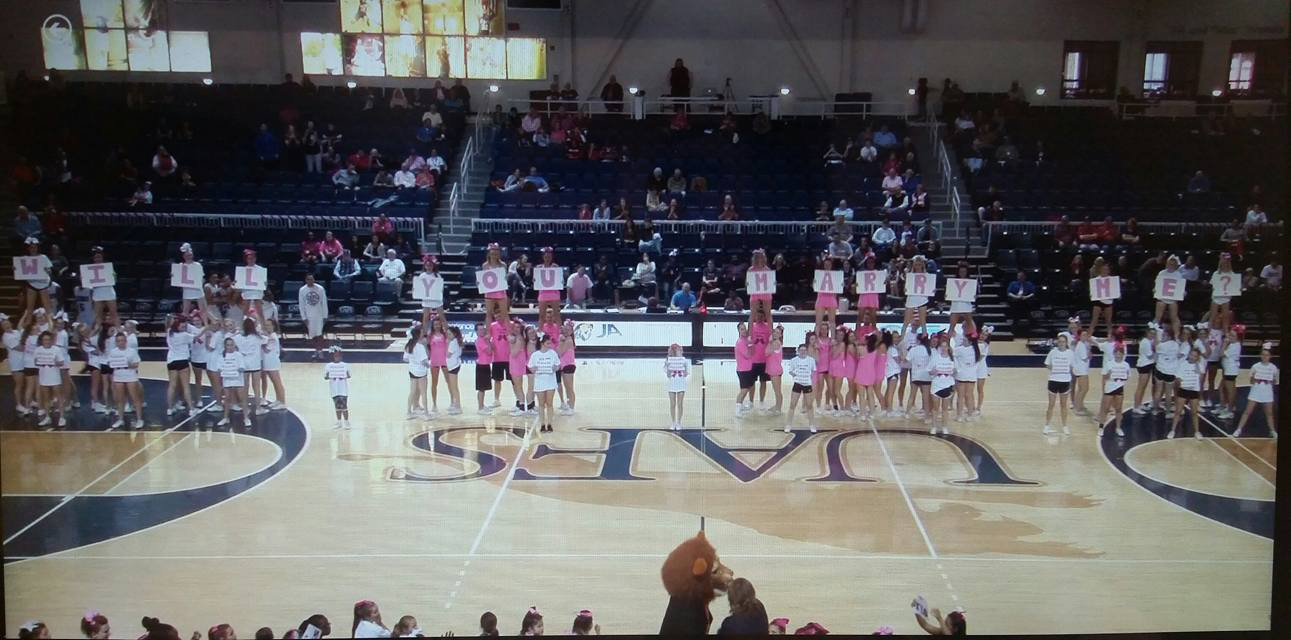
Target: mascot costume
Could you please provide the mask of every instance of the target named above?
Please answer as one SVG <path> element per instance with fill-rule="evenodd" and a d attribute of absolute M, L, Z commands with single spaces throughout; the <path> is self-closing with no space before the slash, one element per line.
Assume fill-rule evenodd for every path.
<path fill-rule="evenodd" d="M 733 572 L 720 562 L 715 549 L 701 531 L 698 535 L 681 543 L 667 556 L 661 570 L 662 582 L 670 598 L 660 631 L 661 636 L 683 636 L 706 635 L 709 631 L 712 620 L 709 604 L 719 592 L 725 592 L 733 579 Z"/>

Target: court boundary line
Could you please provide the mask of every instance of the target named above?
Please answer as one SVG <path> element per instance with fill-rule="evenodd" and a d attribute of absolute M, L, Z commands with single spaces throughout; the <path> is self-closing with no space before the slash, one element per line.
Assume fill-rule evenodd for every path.
<path fill-rule="evenodd" d="M 151 447 L 163 438 L 200 415 L 216 403 L 212 401 L 197 413 L 188 416 L 168 429 L 158 433 L 158 435 L 85 486 L 71 495 L 65 496 L 63 500 L 4 540 L 2 545 L 7 545 L 53 513 L 73 500 L 82 495 L 89 489 L 100 482 L 128 462 Z"/>
<path fill-rule="evenodd" d="M 1128 459 L 1129 452 L 1140 448 L 1158 443 L 1171 442 L 1168 440 L 1155 440 L 1153 441 L 1139 444 L 1127 451 L 1126 460 L 1126 465 L 1135 472 L 1149 479 L 1162 484 L 1175 486 L 1179 486 L 1177 483 L 1165 481 L 1155 475 L 1147 472 L 1133 464 Z M 1223 498 L 1258 501 L 1265 502 L 1276 502 L 1272 499 L 1268 500 L 1246 496 L 1230 495 L 1188 487 L 1187 490 L 1201 494 Z M 1246 467 L 1249 471 L 1249 466 L 1243 463 L 1229 452 L 1222 447 L 1218 447 L 1222 450 L 1241 466 Z M 1175 438 L 1181 441 L 1187 441 L 1189 438 Z M 1214 438 L 1206 438 L 1206 440 L 1213 442 Z"/>
<path fill-rule="evenodd" d="M 1205 415 L 1204 412 L 1197 412 L 1198 417 L 1227 438 L 1231 440 L 1241 448 L 1271 470 L 1277 473 L 1278 470 L 1276 465 L 1270 463 L 1261 456 L 1257 454 L 1241 443 L 1240 439 L 1224 429 Z M 1263 479 L 1268 483 L 1268 480 L 1260 476 Z M 1272 440 L 1272 437 L 1266 439 Z M 1243 462 L 1243 466 L 1246 466 Z"/>
<path fill-rule="evenodd" d="M 137 469 L 132 472 L 105 491 L 99 495 L 107 496 L 111 495 L 113 491 L 155 461 L 160 458 L 193 435 L 192 431 L 186 433 L 165 449 L 163 451 L 147 461 Z"/>
<path fill-rule="evenodd" d="M 893 462 L 878 430 L 872 419 L 869 426 L 874 434 L 895 481 L 914 520 L 932 558 L 937 560 L 938 556 L 925 526 L 915 507 Z"/>
<path fill-rule="evenodd" d="M 1148 559 L 1086 558 L 1058 557 L 1053 558 L 1031 557 L 941 556 L 935 559 L 927 555 L 853 554 L 769 554 L 723 554 L 723 557 L 743 559 L 788 559 L 865 561 L 870 560 L 927 561 L 950 562 L 957 561 L 1025 563 L 1108 564 L 1225 564 L 1240 565 L 1244 564 L 1271 565 L 1273 560 L 1246 559 L 1178 558 Z M 427 553 L 390 553 L 319 554 L 173 555 L 132 555 L 110 556 L 105 555 L 13 556 L 12 559 L 90 560 L 94 561 L 229 560 L 402 559 L 435 558 L 463 558 L 469 555 L 461 552 Z M 642 559 L 663 559 L 667 553 L 513 553 L 475 553 L 474 559 L 610 559 L 619 558 Z"/>

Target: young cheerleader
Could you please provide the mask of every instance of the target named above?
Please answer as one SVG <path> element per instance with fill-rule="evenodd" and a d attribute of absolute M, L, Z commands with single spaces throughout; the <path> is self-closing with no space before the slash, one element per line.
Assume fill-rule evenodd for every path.
<path fill-rule="evenodd" d="M 921 415 L 925 418 L 931 420 L 931 401 L 930 386 L 931 382 L 930 361 L 933 353 L 930 336 L 923 332 L 915 334 L 916 343 L 907 351 L 906 357 L 909 363 L 909 374 L 911 386 L 906 408 L 906 414 L 912 416 Z M 916 412 L 914 408 L 916 395 L 921 399 L 921 408 Z"/>
<path fill-rule="evenodd" d="M 1216 416 L 1223 412 L 1218 409 L 1224 404 L 1223 399 L 1222 379 L 1220 374 L 1222 367 L 1221 361 L 1223 354 L 1225 335 L 1221 328 L 1209 326 L 1204 323 L 1199 325 L 1198 334 L 1198 339 L 1205 344 L 1205 358 L 1206 370 L 1203 382 L 1203 391 L 1200 405 L 1204 408 L 1215 407 Z M 1219 401 L 1211 402 L 1211 396 L 1219 397 Z"/>
<path fill-rule="evenodd" d="M 808 342 L 810 353 L 814 360 L 816 367 L 813 382 L 813 405 L 823 410 L 827 405 L 826 393 L 830 383 L 830 376 L 831 351 L 833 339 L 830 325 L 819 321 L 813 336 L 809 336 Z"/>
<path fill-rule="evenodd" d="M 1154 323 L 1161 323 L 1166 311 L 1169 312 L 1170 327 L 1174 335 L 1178 335 L 1180 328 L 1180 322 L 1178 314 L 1178 301 L 1156 298 L 1155 305 Z M 1165 276 L 1175 276 L 1179 275 L 1180 262 L 1177 256 L 1171 255 L 1167 260 L 1165 269 L 1157 274 L 1155 282 L 1160 283 Z M 1153 287 L 1158 287 L 1157 283 Z"/>
<path fill-rule="evenodd" d="M 690 373 L 690 361 L 683 356 L 681 346 L 675 343 L 670 346 L 664 364 L 664 368 L 670 405 L 671 430 L 678 431 L 682 428 L 684 401 L 684 396 L 687 389 Z"/>
<path fill-rule="evenodd" d="M 1109 338 L 1112 330 L 1112 320 L 1114 316 L 1114 299 L 1092 299 L 1091 322 L 1089 329 L 1089 335 L 1094 336 L 1101 317 L 1108 326 Z M 1100 256 L 1095 259 L 1090 271 L 1090 277 L 1110 277 L 1110 264 Z"/>
<path fill-rule="evenodd" d="M 435 256 L 427 254 L 422 256 L 423 271 L 414 278 L 413 286 L 415 291 L 428 291 L 432 289 L 435 281 L 442 278 L 438 273 L 438 261 Z M 431 317 L 443 309 L 443 298 L 433 299 L 428 297 L 421 300 L 422 311 L 421 324 L 425 328 L 431 326 Z"/>
<path fill-rule="evenodd" d="M 956 386 L 955 377 L 956 365 L 949 345 L 951 338 L 947 333 L 937 337 L 935 350 L 929 361 L 931 402 L 930 417 L 930 434 L 936 434 L 939 421 L 942 435 L 949 434 L 948 419 L 949 408 L 952 404 Z"/>
<path fill-rule="evenodd" d="M 108 353 L 108 362 L 111 369 L 113 392 L 116 401 L 117 419 L 111 426 L 112 429 L 124 427 L 128 404 L 132 406 L 136 417 L 134 429 L 143 428 L 143 401 L 138 369 L 141 361 L 136 347 L 131 347 L 126 332 L 117 332 L 113 340 L 113 346 Z"/>
<path fill-rule="evenodd" d="M 979 356 L 977 363 L 976 401 L 974 407 L 974 415 L 980 417 L 984 404 L 986 383 L 989 376 L 989 368 L 987 363 L 990 347 L 990 338 L 994 330 L 993 325 L 986 325 L 980 333 L 978 342 Z"/>
<path fill-rule="evenodd" d="M 1166 396 L 1171 395 L 1175 388 L 1175 374 L 1180 358 L 1180 353 L 1189 348 L 1184 344 L 1175 339 L 1176 333 L 1168 326 L 1160 328 L 1160 337 L 1155 345 L 1156 361 L 1154 376 L 1153 396 L 1151 410 L 1155 413 L 1164 413 L 1166 404 L 1172 405 L 1174 401 L 1166 400 Z"/>
<path fill-rule="evenodd" d="M 242 332 L 234 338 L 239 351 L 243 359 L 243 370 L 246 378 L 239 397 L 243 397 L 249 402 L 252 394 L 260 392 L 265 345 L 265 339 L 260 333 L 256 319 L 248 316 L 243 318 L 242 325 Z M 248 416 L 253 412 L 258 415 L 264 411 L 259 406 L 268 402 L 261 394 L 252 405 L 240 405 Z"/>
<path fill-rule="evenodd" d="M 1092 334 L 1081 329 L 1078 318 L 1073 317 L 1069 321 L 1068 333 L 1072 355 L 1072 387 L 1070 397 L 1070 405 L 1072 410 L 1079 415 L 1087 415 L 1088 411 L 1085 406 L 1085 397 L 1088 391 L 1088 377 L 1092 355 Z"/>
<path fill-rule="evenodd" d="M 1213 293 L 1209 311 L 1209 321 L 1212 326 L 1221 330 L 1226 330 L 1231 324 L 1231 297 L 1218 296 Z M 1215 276 L 1228 276 L 1234 278 L 1240 278 L 1240 274 L 1234 273 L 1232 269 L 1231 253 L 1224 252 L 1220 254 Z"/>
<path fill-rule="evenodd" d="M 752 365 L 751 373 L 759 388 L 757 403 L 760 410 L 765 410 L 766 385 L 769 380 L 766 370 L 766 348 L 770 341 L 772 333 L 772 328 L 769 322 L 760 321 L 749 324 L 749 339 L 750 357 Z M 750 393 L 749 404 L 753 404 L 752 392 Z"/>
<path fill-rule="evenodd" d="M 39 336 L 50 326 L 45 320 L 46 314 L 44 308 L 38 308 L 24 316 L 23 328 L 20 338 L 20 342 L 23 352 L 24 374 L 26 381 L 24 388 L 24 401 L 18 406 L 26 408 L 26 414 L 37 411 L 38 369 L 34 362 L 34 353 L 39 344 Z M 19 415 L 26 415 L 21 411 Z"/>
<path fill-rule="evenodd" d="M 1258 404 L 1262 408 L 1271 438 L 1277 440 L 1277 431 L 1273 413 L 1275 397 L 1275 387 L 1280 384 L 1280 374 L 1277 366 L 1272 363 L 1272 343 L 1266 342 L 1261 346 L 1260 361 L 1253 365 L 1250 372 L 1251 383 L 1247 401 L 1233 436 L 1240 437 L 1250 417 Z"/>
<path fill-rule="evenodd" d="M 735 418 L 743 418 L 747 412 L 745 404 L 746 398 L 751 399 L 755 375 L 753 371 L 752 353 L 753 349 L 748 327 L 746 323 L 740 322 L 737 326 L 738 337 L 734 349 L 734 356 L 736 364 L 736 372 L 739 385 L 739 391 L 736 399 Z"/>
<path fill-rule="evenodd" d="M 974 303 L 969 301 L 951 301 L 949 305 L 950 320 L 949 333 L 955 336 L 957 326 L 960 322 L 964 323 L 963 334 L 976 333 L 976 328 L 974 318 Z M 960 279 L 972 279 L 973 275 L 968 261 L 961 260 L 957 264 L 954 277 Z M 965 394 L 961 390 L 960 394 L 961 400 Z"/>
<path fill-rule="evenodd" d="M 852 414 L 866 420 L 874 419 L 875 406 L 879 394 L 877 385 L 882 381 L 878 375 L 876 364 L 879 353 L 878 335 L 872 332 L 847 347 L 848 360 L 844 367 L 851 366 L 853 372 L 850 379 L 852 389 L 846 404 L 852 407 L 852 397 L 856 396 L 858 403 Z"/>
<path fill-rule="evenodd" d="M 806 342 L 797 348 L 796 356 L 785 363 L 785 367 L 794 383 L 791 391 L 789 407 L 786 417 L 784 432 L 789 433 L 792 427 L 794 413 L 800 400 L 803 402 L 803 410 L 806 415 L 811 433 L 816 433 L 817 429 L 814 423 L 814 411 L 812 399 L 813 394 L 812 383 L 815 376 L 815 361 L 808 353 L 808 348 Z"/>
<path fill-rule="evenodd" d="M 108 333 L 107 327 L 96 326 L 83 328 L 85 334 L 80 347 L 85 351 L 87 359 L 87 370 L 90 374 L 91 384 L 91 410 L 97 414 L 105 414 L 109 412 L 110 381 L 107 377 L 110 373 L 107 363 Z"/>
<path fill-rule="evenodd" d="M 205 292 L 202 283 L 197 281 L 198 287 L 181 288 L 182 301 L 180 313 L 186 314 L 195 309 L 199 309 L 203 316 L 207 310 L 207 302 Z M 180 245 L 181 263 L 191 265 L 196 264 L 191 244 L 186 242 Z"/>
<path fill-rule="evenodd" d="M 749 322 L 754 324 L 765 323 L 769 325 L 772 321 L 773 296 L 769 294 L 754 294 L 749 296 L 750 300 L 749 309 L 750 313 Z M 752 252 L 751 263 L 748 271 L 756 273 L 770 271 L 765 250 L 758 248 Z"/>
<path fill-rule="evenodd" d="M 540 427 L 540 432 L 554 432 L 554 398 L 557 385 L 556 374 L 560 368 L 559 356 L 552 347 L 552 339 L 545 335 L 537 338 L 537 350 L 530 354 L 527 363 L 527 369 L 533 372 L 533 381 L 531 385 L 536 401 Z"/>
<path fill-rule="evenodd" d="M 571 320 L 565 322 L 561 325 L 557 350 L 560 356 L 561 367 L 558 377 L 558 381 L 563 392 L 562 398 L 563 402 L 559 410 L 561 415 L 571 415 L 575 414 L 576 398 L 574 380 L 575 373 L 577 369 L 576 362 L 575 324 Z"/>
<path fill-rule="evenodd" d="M 542 334 L 534 327 L 526 327 L 524 334 L 524 346 L 522 366 L 524 366 L 527 392 L 525 407 L 527 417 L 536 415 L 535 371 L 527 366 L 528 359 L 534 353 L 540 350 Z"/>
<path fill-rule="evenodd" d="M 538 291 L 537 297 L 538 309 L 538 316 L 545 320 L 549 319 L 556 327 L 560 327 L 561 289 Z M 547 268 L 557 268 L 560 266 L 554 262 L 554 251 L 552 247 L 548 246 L 542 248 L 541 262 L 539 266 Z M 548 334 L 554 344 L 557 340 L 558 334 L 554 332 Z M 560 280 L 563 284 L 563 274 Z"/>
<path fill-rule="evenodd" d="M 903 327 L 911 325 L 912 321 L 917 318 L 919 326 L 927 326 L 927 306 L 929 299 L 924 296 L 906 296 L 903 323 Z M 916 255 L 909 263 L 909 274 L 906 275 L 907 279 L 910 274 L 922 274 L 927 272 L 927 259 L 921 255 Z"/>
<path fill-rule="evenodd" d="M 204 342 L 204 348 L 206 352 L 206 375 L 211 388 L 211 394 L 212 404 L 207 409 L 211 412 L 223 412 L 223 377 L 221 373 L 221 361 L 225 339 L 228 335 L 224 328 L 224 322 L 218 318 L 208 314 L 205 320 L 205 338 L 199 337 L 198 342 Z"/>
<path fill-rule="evenodd" d="M 1115 426 L 1115 433 L 1119 438 L 1125 435 L 1121 427 L 1125 387 L 1130 376 L 1131 367 L 1126 359 L 1126 350 L 1123 342 L 1116 342 L 1112 349 L 1112 354 L 1104 356 L 1102 369 L 1103 383 L 1103 396 L 1097 419 L 1099 423 L 1098 436 L 1102 437 L 1107 426 Z"/>
<path fill-rule="evenodd" d="M 1137 360 L 1135 364 L 1137 369 L 1135 396 L 1132 412 L 1138 415 L 1145 414 L 1155 395 L 1155 373 L 1156 345 L 1158 331 L 1156 323 L 1149 323 L 1147 330 L 1143 337 L 1139 340 Z M 1144 401 L 1145 392 L 1149 392 L 1148 401 Z"/>
<path fill-rule="evenodd" d="M 508 355 L 507 368 L 507 374 L 512 383 L 513 392 L 516 400 L 515 407 L 511 412 L 511 416 L 525 416 L 528 410 L 527 399 L 525 389 L 527 352 L 525 328 L 523 324 L 517 321 L 512 323 L 512 328 L 508 337 L 507 351 Z"/>
<path fill-rule="evenodd" d="M 1064 332 L 1057 335 L 1054 348 L 1050 350 L 1045 359 L 1045 365 L 1048 370 L 1048 402 L 1043 433 L 1047 435 L 1057 433 L 1051 425 L 1056 402 L 1059 406 L 1063 435 L 1070 435 L 1070 429 L 1067 423 L 1068 417 L 1068 400 L 1071 389 L 1073 375 L 1072 371 L 1074 357 L 1069 345 L 1068 334 Z"/>
<path fill-rule="evenodd" d="M 476 356 L 475 387 L 477 394 L 477 412 L 481 415 L 491 415 L 493 406 L 497 406 L 497 398 L 495 394 L 493 405 L 486 405 L 485 399 L 488 392 L 496 388 L 491 373 L 494 360 L 493 343 L 487 331 L 487 325 L 483 322 L 476 322 L 475 327 L 476 337 L 475 344 Z"/>
<path fill-rule="evenodd" d="M 852 342 L 851 332 L 839 324 L 834 331 L 834 340 L 830 349 L 831 359 L 829 367 L 832 374 L 830 378 L 830 387 L 827 391 L 827 399 L 828 407 L 824 413 L 831 415 L 839 415 L 848 408 L 842 392 L 843 381 L 851 379 L 854 375 L 855 369 L 855 361 L 850 362 L 851 368 L 847 359 Z"/>
<path fill-rule="evenodd" d="M 23 332 L 16 329 L 8 315 L 0 313 L 0 330 L 7 356 L 7 361 L 14 387 L 14 398 L 16 410 L 19 415 L 24 415 L 28 412 L 25 405 L 24 386 L 26 382 L 24 353 L 22 345 Z M 19 322 L 19 326 L 26 324 L 27 314 Z"/>
<path fill-rule="evenodd" d="M 499 320 L 505 328 L 509 320 L 509 312 L 507 292 L 504 288 L 500 291 L 489 292 L 484 295 L 484 304 L 487 324 Z M 502 261 L 500 246 L 496 242 L 488 244 L 485 262 L 481 266 L 482 271 L 499 268 L 506 268 L 506 264 Z"/>
<path fill-rule="evenodd" d="M 429 364 L 429 357 L 425 342 L 422 338 L 422 328 L 420 324 L 414 323 L 410 329 L 404 351 L 403 360 L 407 365 L 409 377 L 409 392 L 407 400 L 407 419 L 411 420 L 428 416 L 425 405 L 426 387 L 426 380 Z"/>
<path fill-rule="evenodd" d="M 460 403 L 460 392 L 458 384 L 458 379 L 461 367 L 463 348 L 463 338 L 460 330 L 452 326 L 448 326 L 449 334 L 446 354 L 445 377 L 450 397 L 450 407 L 444 412 L 448 415 L 460 415 L 462 411 Z"/>
<path fill-rule="evenodd" d="M 976 415 L 976 406 L 977 364 L 981 357 L 977 334 L 968 324 L 969 329 L 958 339 L 958 343 L 951 352 L 955 367 L 954 375 L 956 384 L 956 422 L 965 422 Z"/>
<path fill-rule="evenodd" d="M 261 324 L 265 339 L 260 388 L 258 392 L 263 404 L 271 410 L 281 410 L 286 408 L 286 393 L 281 374 L 281 336 L 277 319 L 265 319 Z M 275 398 L 273 402 L 267 402 L 267 388 L 271 384 L 274 390 Z"/>
<path fill-rule="evenodd" d="M 167 415 L 172 416 L 182 412 L 186 406 L 190 416 L 198 414 L 194 403 L 189 383 L 190 362 L 193 342 L 201 334 L 202 330 L 191 327 L 183 315 L 175 314 L 171 316 L 166 336 L 167 349 L 166 364 L 168 378 L 167 395 Z M 178 401 L 182 396 L 183 404 Z"/>
<path fill-rule="evenodd" d="M 56 411 L 59 415 L 58 427 L 66 427 L 66 411 L 63 405 L 63 383 L 61 369 L 66 360 L 61 350 L 56 346 L 53 334 L 47 331 L 39 335 L 39 345 L 32 354 L 32 361 L 37 369 L 39 414 L 41 418 L 37 426 L 46 427 L 51 425 L 52 416 Z"/>
<path fill-rule="evenodd" d="M 246 362 L 246 356 L 242 351 L 236 336 L 229 336 L 224 339 L 222 354 L 218 357 L 223 396 L 223 416 L 216 426 L 227 426 L 230 422 L 230 414 L 234 407 L 242 407 L 243 426 L 251 426 L 250 416 L 252 412 L 252 406 L 249 402 L 247 391 L 248 381 Z"/>
<path fill-rule="evenodd" d="M 767 346 L 766 371 L 769 378 L 774 397 L 774 406 L 768 410 L 768 415 L 781 415 L 783 398 L 781 383 L 783 372 L 783 352 L 784 330 L 783 325 L 777 325 L 773 332 L 771 340 Z"/>
<path fill-rule="evenodd" d="M 1191 411 L 1191 421 L 1195 439 L 1203 439 L 1199 425 L 1201 383 L 1205 369 L 1204 356 L 1200 350 L 1194 347 L 1189 348 L 1185 359 L 1179 362 L 1175 371 L 1175 399 L 1171 421 L 1171 428 L 1166 437 L 1174 438 L 1185 408 Z"/>
<path fill-rule="evenodd" d="M 877 389 L 882 389 L 883 393 L 880 399 L 884 417 L 894 418 L 903 416 L 902 403 L 902 398 L 896 396 L 894 404 L 894 394 L 898 385 L 898 379 L 901 373 L 900 358 L 900 352 L 895 343 L 895 335 L 886 329 L 879 333 L 878 344 L 880 354 L 875 364 L 876 374 L 879 381 Z"/>
<path fill-rule="evenodd" d="M 1231 420 L 1236 414 L 1236 379 L 1240 371 L 1241 340 L 1246 328 L 1242 325 L 1230 325 L 1219 348 L 1221 355 L 1220 364 L 1222 368 L 1221 405 L 1216 414 L 1219 419 Z"/>
<path fill-rule="evenodd" d="M 433 418 L 438 412 L 438 385 L 441 374 L 447 379 L 447 352 L 449 339 L 448 324 L 442 313 L 435 313 L 431 319 L 430 329 L 426 339 L 428 345 L 429 367 L 430 376 L 429 385 L 431 404 L 426 415 Z"/>
<path fill-rule="evenodd" d="M 60 311 L 54 315 L 53 325 L 54 333 L 54 345 L 61 353 L 60 377 L 62 382 L 61 399 L 65 409 L 80 409 L 79 397 L 71 377 L 71 358 L 70 351 L 73 346 L 79 346 L 81 336 L 79 324 L 69 325 L 66 311 Z"/>
<path fill-rule="evenodd" d="M 51 296 L 53 292 L 52 263 L 49 258 L 40 252 L 40 241 L 34 237 L 28 237 L 25 241 L 25 251 L 27 257 L 33 257 L 37 259 L 36 274 L 35 278 L 23 281 L 25 305 L 24 310 L 24 316 L 33 312 L 37 307 L 43 309 L 46 314 L 52 315 L 54 308 L 53 300 Z"/>
<path fill-rule="evenodd" d="M 350 429 L 348 402 L 349 382 L 351 375 L 350 365 L 343 361 L 341 348 L 334 346 L 330 349 L 332 361 L 325 365 L 324 378 L 329 384 L 329 393 L 333 400 L 337 422 L 334 428 L 341 429 Z"/>
<path fill-rule="evenodd" d="M 914 389 L 911 389 L 911 395 L 907 396 L 907 389 L 912 372 L 912 364 L 909 358 L 909 354 L 914 347 L 919 344 L 919 339 L 921 327 L 916 324 L 912 324 L 904 329 L 896 340 L 899 357 L 900 368 L 899 385 L 897 393 L 897 406 L 902 407 L 907 405 L 906 397 L 910 398 L 909 404 L 913 404 Z"/>

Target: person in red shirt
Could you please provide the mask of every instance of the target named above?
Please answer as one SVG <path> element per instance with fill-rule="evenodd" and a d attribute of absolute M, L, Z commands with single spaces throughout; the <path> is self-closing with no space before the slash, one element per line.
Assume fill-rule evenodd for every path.
<path fill-rule="evenodd" d="M 322 244 L 316 238 L 312 232 L 307 232 L 306 237 L 300 244 L 300 257 L 302 263 L 313 265 L 322 260 Z"/>
<path fill-rule="evenodd" d="M 336 262 L 344 252 L 344 247 L 331 231 L 326 231 L 324 240 L 319 244 L 319 251 L 324 261 L 331 262 Z"/>
<path fill-rule="evenodd" d="M 1100 244 L 1106 247 L 1116 244 L 1120 237 L 1120 232 L 1110 216 L 1107 216 L 1098 229 L 1098 240 Z"/>
<path fill-rule="evenodd" d="M 1099 230 L 1092 222 L 1090 217 L 1086 216 L 1078 228 L 1076 233 L 1076 237 L 1079 248 L 1083 250 L 1098 250 Z"/>
<path fill-rule="evenodd" d="M 1055 240 L 1060 247 L 1065 247 L 1074 243 L 1076 239 L 1076 235 L 1075 231 L 1071 226 L 1068 216 L 1064 215 L 1060 219 L 1055 229 L 1054 236 Z"/>
<path fill-rule="evenodd" d="M 577 218 L 579 220 L 592 220 L 592 210 L 590 204 L 586 203 L 580 205 Z"/>
<path fill-rule="evenodd" d="M 361 150 L 357 150 L 348 157 L 347 161 L 359 172 L 367 172 L 371 167 L 371 158 L 369 154 Z"/>
<path fill-rule="evenodd" d="M 394 226 L 392 222 L 385 213 L 382 213 L 373 224 L 372 229 L 372 235 L 376 237 L 381 243 L 389 245 L 396 237 Z"/>

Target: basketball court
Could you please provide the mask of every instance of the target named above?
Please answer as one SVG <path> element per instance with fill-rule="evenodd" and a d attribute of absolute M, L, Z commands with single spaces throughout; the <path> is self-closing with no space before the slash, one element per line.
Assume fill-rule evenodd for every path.
<path fill-rule="evenodd" d="M 1269 627 L 1276 444 L 1257 412 L 1243 439 L 1203 418 L 1203 439 L 1165 439 L 1165 419 L 1127 415 L 1126 438 L 1097 438 L 1093 419 L 1072 415 L 1070 437 L 1043 437 L 1045 373 L 1036 367 L 993 367 L 982 418 L 935 437 L 916 419 L 820 418 L 814 435 L 801 417 L 786 435 L 782 416 L 734 417 L 734 363 L 711 359 L 695 362 L 682 432 L 670 432 L 661 358 L 579 360 L 576 416 L 558 416 L 553 434 L 538 434 L 534 418 L 508 417 L 509 387 L 495 415 L 476 416 L 471 366 L 462 368 L 463 415 L 405 421 L 406 376 L 402 365 L 369 363 L 350 353 L 354 371 L 350 401 L 354 429 L 337 430 L 319 364 L 284 364 L 290 410 L 257 418 L 252 429 L 214 427 L 218 414 L 166 421 L 162 363 L 144 363 L 149 428 L 107 432 L 108 419 L 81 408 L 67 430 L 46 432 L 15 416 L 7 382 L 1 389 L 6 617 L 43 619 L 62 629 L 92 607 L 128 628 L 143 615 L 157 616 L 187 631 L 225 620 L 238 629 L 283 628 L 322 611 L 342 630 L 354 601 L 373 598 L 389 620 L 411 613 L 430 634 L 472 635 L 481 611 L 496 611 L 504 633 L 516 633 L 525 608 L 539 606 L 553 630 L 564 629 L 578 609 L 591 608 L 604 633 L 655 633 L 668 599 L 657 576 L 664 554 L 702 527 L 735 574 L 752 580 L 771 617 L 788 617 L 795 627 L 814 620 L 836 633 L 867 633 L 886 623 L 901 633 L 919 633 L 908 604 L 920 593 L 935 607 L 966 610 L 976 633 L 1075 633 L 1261 629 Z M 724 598 L 712 605 L 717 620 L 727 614 Z M 1100 398 L 1093 388 L 1087 401 L 1094 411 Z"/>

